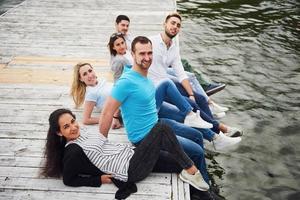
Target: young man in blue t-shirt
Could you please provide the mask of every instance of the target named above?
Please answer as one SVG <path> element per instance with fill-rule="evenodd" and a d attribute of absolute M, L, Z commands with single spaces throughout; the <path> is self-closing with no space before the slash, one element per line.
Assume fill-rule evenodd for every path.
<path fill-rule="evenodd" d="M 155 126 L 159 123 L 163 123 L 171 126 L 171 129 L 186 132 L 195 132 L 201 136 L 201 132 L 195 129 L 186 126 L 173 120 L 167 119 L 160 119 L 160 122 L 159 122 L 156 108 L 155 95 L 155 88 L 153 83 L 147 78 L 148 70 L 152 61 L 152 46 L 151 42 L 148 38 L 140 36 L 134 39 L 132 43 L 132 54 L 134 61 L 132 69 L 123 74 L 113 88 L 111 96 L 107 100 L 100 117 L 99 128 L 100 132 L 105 136 L 107 136 L 115 111 L 120 107 L 126 131 L 130 142 L 137 146 L 152 132 Z M 206 168 L 203 146 L 203 139 L 197 143 L 184 137 L 177 136 L 177 138 L 184 150 L 192 159 L 196 166 L 200 171 L 202 176 L 207 184 L 209 184 L 209 180 Z M 209 186 L 204 184 L 203 188 L 195 187 L 206 192 Z M 185 175 L 181 173 L 179 177 L 185 180 L 186 174 Z M 189 176 L 193 176 L 190 173 Z"/>

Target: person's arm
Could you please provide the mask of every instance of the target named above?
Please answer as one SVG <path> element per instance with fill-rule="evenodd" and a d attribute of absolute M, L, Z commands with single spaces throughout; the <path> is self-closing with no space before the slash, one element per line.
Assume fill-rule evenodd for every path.
<path fill-rule="evenodd" d="M 190 99 L 194 101 L 195 101 L 193 90 L 188 79 L 183 79 L 181 83 L 184 88 L 189 96 Z"/>
<path fill-rule="evenodd" d="M 65 153 L 63 161 L 63 183 L 66 185 L 76 187 L 81 186 L 85 186 L 100 187 L 103 183 L 107 182 L 108 184 L 108 178 L 112 176 L 110 175 L 106 175 L 102 172 L 97 170 L 95 166 L 92 166 L 92 163 L 88 162 L 87 158 L 88 159 L 82 150 L 78 145 L 74 144 L 71 144 L 67 147 L 66 148 Z"/>
<path fill-rule="evenodd" d="M 122 123 L 120 119 L 121 119 L 120 112 L 119 108 L 114 114 L 113 117 L 113 119 L 111 127 L 113 129 L 118 129 L 122 127 Z"/>
<path fill-rule="evenodd" d="M 186 73 L 182 64 L 180 55 L 179 50 L 180 49 L 174 48 L 172 52 L 173 57 L 173 61 L 171 65 L 174 70 L 174 72 L 176 75 L 179 81 L 182 85 L 183 87 L 186 91 L 188 95 L 191 100 L 195 101 L 193 90 L 188 79 L 188 77 Z"/>
<path fill-rule="evenodd" d="M 125 58 L 115 57 L 114 57 L 111 62 L 111 69 L 114 73 L 114 79 L 115 81 L 119 79 L 123 72 L 124 66 L 127 64 Z"/>
<path fill-rule="evenodd" d="M 96 102 L 90 101 L 85 101 L 84 105 L 83 116 L 83 124 L 88 125 L 93 124 L 97 124 L 99 121 L 99 117 L 92 117 L 91 115 L 94 108 L 96 104 Z"/>
<path fill-rule="evenodd" d="M 99 129 L 100 133 L 107 137 L 109 130 L 111 126 L 113 117 L 115 112 L 117 111 L 121 104 L 121 103 L 116 100 L 110 96 L 109 96 L 105 103 L 103 110 L 102 110 L 99 122 Z"/>

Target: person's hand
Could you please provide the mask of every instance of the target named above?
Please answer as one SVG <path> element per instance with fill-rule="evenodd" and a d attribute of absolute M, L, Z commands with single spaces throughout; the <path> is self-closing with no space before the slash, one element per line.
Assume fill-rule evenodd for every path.
<path fill-rule="evenodd" d="M 113 175 L 101 175 L 100 179 L 101 177 L 101 183 L 104 184 L 108 184 L 112 182 L 111 180 L 112 176 Z"/>
<path fill-rule="evenodd" d="M 122 127 L 122 125 L 118 119 L 114 118 L 113 119 L 111 127 L 113 129 L 118 129 Z"/>
<path fill-rule="evenodd" d="M 189 100 L 190 99 L 195 102 L 196 102 L 195 97 L 193 96 L 189 96 Z"/>

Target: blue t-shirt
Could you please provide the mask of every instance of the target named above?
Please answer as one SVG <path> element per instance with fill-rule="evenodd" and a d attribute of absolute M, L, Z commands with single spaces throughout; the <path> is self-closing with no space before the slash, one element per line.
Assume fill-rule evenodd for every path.
<path fill-rule="evenodd" d="M 112 91 L 112 97 L 121 103 L 121 111 L 124 122 L 125 128 L 128 135 L 128 139 L 133 143 L 136 143 L 143 139 L 150 131 L 157 122 L 158 120 L 155 97 L 155 89 L 154 85 L 152 81 L 133 70 L 130 69 L 125 71 L 120 78 L 115 84 Z"/>

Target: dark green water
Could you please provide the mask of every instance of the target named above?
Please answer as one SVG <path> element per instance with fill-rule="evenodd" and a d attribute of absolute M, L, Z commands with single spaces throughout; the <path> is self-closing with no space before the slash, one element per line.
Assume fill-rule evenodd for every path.
<path fill-rule="evenodd" d="M 16 6 L 23 2 L 25 0 L 0 0 L 0 15 L 1 15 L 7 11 L 8 10 L 15 7 Z"/>
<path fill-rule="evenodd" d="M 300 2 L 296 0 L 275 0 L 271 1 L 253 0 L 206 0 L 184 1 L 177 1 L 178 10 L 183 16 L 183 26 L 180 38 L 182 57 L 187 58 L 196 68 L 200 70 L 211 80 L 228 84 L 225 90 L 213 96 L 214 100 L 231 108 L 223 121 L 234 126 L 242 127 L 245 133 L 242 142 L 236 150 L 230 152 L 214 155 L 208 161 L 210 168 L 209 170 L 220 189 L 220 194 L 228 199 L 274 199 L 295 200 L 300 199 L 300 57 Z"/>

